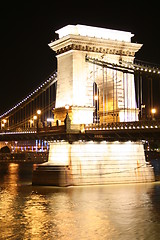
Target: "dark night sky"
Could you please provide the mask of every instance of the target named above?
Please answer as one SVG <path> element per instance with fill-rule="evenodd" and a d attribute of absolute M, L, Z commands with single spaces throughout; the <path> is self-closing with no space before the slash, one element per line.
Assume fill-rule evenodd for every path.
<path fill-rule="evenodd" d="M 47 1 L 34 1 L 15 1 L 11 2 L 7 1 L 1 6 L 0 21 L 0 30 L 1 34 L 0 41 L 0 54 L 1 58 L 0 67 L 0 113 L 2 113 L 26 96 L 32 90 L 45 80 L 50 73 L 56 69 L 56 60 L 54 52 L 48 46 L 51 40 L 55 38 L 54 32 L 58 29 L 68 24 L 81 24 L 100 27 L 115 29 L 119 30 L 130 31 L 136 35 L 132 41 L 145 44 L 135 58 L 159 64 L 160 64 L 160 33 L 159 6 L 157 1 L 129 1 L 112 1 L 109 4 L 107 0 L 101 1 L 55 1 Z"/>

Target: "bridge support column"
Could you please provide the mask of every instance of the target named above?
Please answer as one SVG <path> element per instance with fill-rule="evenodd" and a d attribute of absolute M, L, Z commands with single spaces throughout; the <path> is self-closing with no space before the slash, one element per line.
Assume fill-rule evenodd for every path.
<path fill-rule="evenodd" d="M 59 142 L 50 142 L 50 146 L 49 157 L 48 163 L 43 164 L 36 169 L 33 173 L 33 185 L 47 185 L 60 186 L 81 185 L 104 184 L 126 183 L 147 182 L 151 182 L 155 181 L 153 170 L 151 166 L 145 161 L 145 158 L 143 144 L 140 142 L 127 142 L 123 143 L 119 142 L 108 142 L 78 141 L 71 143 L 64 141 Z"/>

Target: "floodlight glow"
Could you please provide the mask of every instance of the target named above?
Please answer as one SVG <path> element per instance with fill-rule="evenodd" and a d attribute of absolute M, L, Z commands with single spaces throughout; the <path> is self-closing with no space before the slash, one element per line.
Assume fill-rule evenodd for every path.
<path fill-rule="evenodd" d="M 92 37 L 107 39 L 116 40 L 120 41 L 131 42 L 131 37 L 135 36 L 129 32 L 116 30 L 102 28 L 89 26 L 83 25 L 68 25 L 56 31 L 57 34 L 59 34 L 59 38 L 65 37 L 66 36 L 70 34 L 77 35 Z"/>

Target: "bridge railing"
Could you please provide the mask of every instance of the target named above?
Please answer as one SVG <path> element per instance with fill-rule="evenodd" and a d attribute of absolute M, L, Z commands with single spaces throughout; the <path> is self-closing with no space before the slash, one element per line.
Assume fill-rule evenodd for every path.
<path fill-rule="evenodd" d="M 142 121 L 128 122 L 114 122 L 110 123 L 94 124 L 89 124 L 85 125 L 85 130 L 111 130 L 128 129 L 139 129 L 156 128 L 160 128 L 160 120 L 140 120 Z"/>
<path fill-rule="evenodd" d="M 33 152 L 33 151 L 31 152 L 27 151 L 23 152 L 20 151 L 18 152 L 4 153 L 0 153 L 0 162 L 27 162 L 42 163 L 47 161 L 48 159 L 48 152 Z"/>

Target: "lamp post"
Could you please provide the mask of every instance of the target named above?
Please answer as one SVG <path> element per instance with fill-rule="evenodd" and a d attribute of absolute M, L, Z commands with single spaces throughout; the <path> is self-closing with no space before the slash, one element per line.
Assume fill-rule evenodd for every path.
<path fill-rule="evenodd" d="M 33 116 L 33 120 L 37 120 L 37 116 L 35 116 L 37 115 Z"/>
<path fill-rule="evenodd" d="M 37 110 L 38 119 L 37 120 L 37 130 L 38 132 L 38 128 L 40 124 L 40 120 L 41 110 L 39 110 L 41 109 Z"/>
<path fill-rule="evenodd" d="M 154 108 L 151 109 L 152 120 L 155 120 L 155 117 L 156 109 Z"/>
<path fill-rule="evenodd" d="M 33 127 L 36 128 L 37 120 L 37 115 L 34 115 L 33 118 Z"/>
<path fill-rule="evenodd" d="M 141 121 L 145 116 L 145 107 L 146 107 L 143 103 L 141 106 Z"/>
<path fill-rule="evenodd" d="M 66 103 L 65 108 L 67 111 L 66 117 L 64 121 L 65 127 L 67 131 L 70 127 L 70 122 L 71 124 L 70 119 L 68 113 L 69 107 L 70 107 L 68 103 L 67 105 Z"/>
<path fill-rule="evenodd" d="M 1 124 L 1 131 L 5 126 L 5 125 L 2 121 Z"/>
<path fill-rule="evenodd" d="M 31 119 L 29 120 L 30 126 L 31 129 L 33 126 L 34 121 Z"/>
<path fill-rule="evenodd" d="M 6 125 L 7 121 L 6 119 L 3 119 L 1 123 L 1 129 L 6 129 Z"/>

